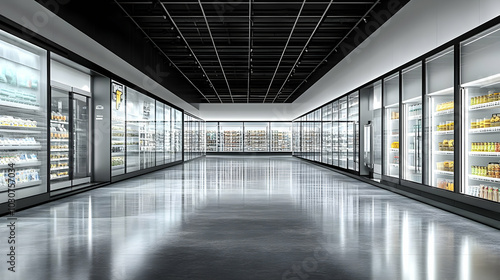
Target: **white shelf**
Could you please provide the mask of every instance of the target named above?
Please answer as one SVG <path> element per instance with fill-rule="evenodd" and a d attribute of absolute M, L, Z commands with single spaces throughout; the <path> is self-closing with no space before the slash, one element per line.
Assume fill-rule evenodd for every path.
<path fill-rule="evenodd" d="M 20 167 L 26 167 L 41 166 L 41 162 L 39 161 L 22 161 L 18 162 L 14 162 L 14 169 Z M 0 164 L 0 169 L 2 169 L 11 168 L 8 164 Z"/>
<path fill-rule="evenodd" d="M 393 167 L 399 168 L 399 164 L 397 164 L 391 163 L 390 166 Z"/>
<path fill-rule="evenodd" d="M 34 130 L 32 129 L 37 129 L 37 127 L 25 127 L 7 126 L 0 126 L 0 134 L 1 132 L 6 133 L 18 133 L 27 134 L 39 134 L 42 132 L 39 130 Z"/>
<path fill-rule="evenodd" d="M 399 152 L 399 149 L 395 148 L 391 148 L 390 151 L 393 152 Z"/>
<path fill-rule="evenodd" d="M 50 180 L 53 180 L 65 178 L 69 177 L 69 175 L 61 175 L 63 176 L 59 176 L 50 178 Z"/>
<path fill-rule="evenodd" d="M 500 132 L 500 126 L 496 127 L 480 128 L 472 129 L 471 130 L 470 128 L 469 133 L 473 134 L 482 133 L 489 133 Z"/>
<path fill-rule="evenodd" d="M 500 83 L 500 74 L 497 74 L 490 76 L 476 80 L 463 84 L 462 87 L 485 87 Z"/>
<path fill-rule="evenodd" d="M 125 165 L 124 164 L 120 165 L 112 166 L 112 170 L 124 169 L 125 167 Z"/>
<path fill-rule="evenodd" d="M 8 146 L 0 146 L 0 150 L 41 150 L 41 146 L 39 145 L 33 145 L 23 146 L 12 145 Z"/>
<path fill-rule="evenodd" d="M 69 169 L 69 166 L 65 166 L 67 167 L 63 167 L 51 168 L 50 171 L 66 170 Z"/>
<path fill-rule="evenodd" d="M 68 158 L 59 158 L 55 159 L 50 159 L 50 161 L 67 161 L 70 159 Z"/>
<path fill-rule="evenodd" d="M 451 130 L 447 131 L 435 131 L 433 132 L 435 136 L 436 135 L 452 135 L 454 134 L 454 130 Z"/>
<path fill-rule="evenodd" d="M 469 107 L 469 111 L 481 110 L 488 109 L 496 108 L 500 107 L 500 101 L 493 101 L 495 102 L 490 102 L 481 104 L 473 105 Z"/>
<path fill-rule="evenodd" d="M 70 140 L 68 139 L 50 139 L 51 142 L 67 142 Z"/>
<path fill-rule="evenodd" d="M 15 186 L 16 188 L 29 187 L 39 185 L 43 182 L 40 180 L 33 180 L 35 181 L 31 181 L 22 183 L 16 183 Z"/>
<path fill-rule="evenodd" d="M 24 104 L 18 103 L 2 100 L 0 100 L 0 106 L 5 106 L 18 108 L 22 109 L 39 111 L 41 107 L 37 106 Z"/>
<path fill-rule="evenodd" d="M 69 152 L 69 149 L 52 149 L 49 151 L 54 152 Z"/>
<path fill-rule="evenodd" d="M 434 116 L 441 116 L 454 114 L 454 109 L 449 109 L 447 110 L 439 111 L 434 113 Z"/>
<path fill-rule="evenodd" d="M 399 134 L 392 134 L 389 136 L 394 137 L 399 137 Z"/>
<path fill-rule="evenodd" d="M 469 179 L 480 181 L 488 182 L 493 183 L 500 183 L 500 179 L 487 177 L 483 176 L 471 175 L 469 175 Z"/>
<path fill-rule="evenodd" d="M 500 157 L 500 153 L 498 152 L 469 152 L 469 156 L 486 157 Z"/>
<path fill-rule="evenodd" d="M 415 120 L 422 119 L 422 115 L 418 115 L 416 116 L 410 116 L 409 115 L 408 120 Z"/>
<path fill-rule="evenodd" d="M 435 174 L 443 175 L 454 176 L 454 172 L 446 171 L 439 170 L 435 170 Z"/>
<path fill-rule="evenodd" d="M 62 124 L 69 125 L 69 122 L 62 121 L 56 120 L 50 120 L 50 123 L 58 124 Z"/>
<path fill-rule="evenodd" d="M 434 154 L 437 155 L 454 155 L 454 151 L 434 151 Z"/>

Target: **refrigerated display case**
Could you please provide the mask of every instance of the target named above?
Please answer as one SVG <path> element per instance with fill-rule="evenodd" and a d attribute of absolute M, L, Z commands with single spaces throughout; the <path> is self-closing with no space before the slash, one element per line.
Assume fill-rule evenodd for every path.
<path fill-rule="evenodd" d="M 113 81 L 112 86 L 111 114 L 112 120 L 111 135 L 112 133 L 111 142 L 111 156 L 112 176 L 115 176 L 125 174 L 125 138 L 126 130 L 125 132 L 126 124 L 126 99 L 124 86 L 120 84 Z"/>
<path fill-rule="evenodd" d="M 348 150 L 349 146 L 348 131 L 348 101 L 347 97 L 342 97 L 339 101 L 339 163 L 339 167 L 346 169 L 348 168 Z"/>
<path fill-rule="evenodd" d="M 17 199 L 47 192 L 47 138 L 45 133 L 47 129 L 47 93 L 46 89 L 47 71 L 47 52 L 0 30 L 0 203 L 6 202 L 8 198 L 7 193 L 9 186 L 8 182 L 9 169 L 15 169 L 15 191 Z"/>
<path fill-rule="evenodd" d="M 402 71 L 402 102 L 404 115 L 402 124 L 404 137 L 402 146 L 403 152 L 403 157 L 402 166 L 403 174 L 402 179 L 421 184 L 423 179 L 422 172 L 423 146 L 422 117 L 422 63 L 420 62 Z"/>
<path fill-rule="evenodd" d="M 173 126 L 172 121 L 172 113 L 173 109 L 169 106 L 168 105 L 164 105 L 165 110 L 164 115 L 164 135 L 165 143 L 164 141 L 165 160 L 165 164 L 170 163 L 175 161 L 173 149 L 173 141 L 172 136 L 173 138 L 172 129 Z"/>
<path fill-rule="evenodd" d="M 270 132 L 271 136 L 270 137 L 271 144 L 270 146 L 271 152 L 291 152 L 292 138 L 292 123 L 288 122 L 270 122 Z"/>
<path fill-rule="evenodd" d="M 183 139 L 182 135 L 183 131 L 182 132 L 183 120 L 183 116 L 182 112 L 174 108 L 171 109 L 172 117 L 172 143 L 173 147 L 172 148 L 174 161 L 180 161 L 182 160 L 183 152 Z"/>
<path fill-rule="evenodd" d="M 269 152 L 269 122 L 244 122 L 244 152 Z"/>
<path fill-rule="evenodd" d="M 50 170 L 51 190 L 54 190 L 71 186 L 70 169 L 70 96 L 70 87 L 66 90 L 52 87 L 51 100 L 50 136 Z"/>
<path fill-rule="evenodd" d="M 91 135 L 91 127 L 90 123 L 91 119 L 91 101 L 90 96 L 78 94 L 72 91 L 71 98 L 71 117 L 70 122 L 72 125 L 71 145 L 72 157 L 72 163 L 70 171 L 73 186 L 89 183 L 91 182 L 91 156 L 92 148 L 90 143 Z"/>
<path fill-rule="evenodd" d="M 427 133 L 428 166 L 426 168 L 428 176 L 426 184 L 430 186 L 451 191 L 454 191 L 454 95 L 454 49 L 450 48 L 438 54 L 426 59 L 426 107 L 425 130 Z"/>
<path fill-rule="evenodd" d="M 464 174 L 463 181 L 460 192 L 464 194 L 499 203 L 500 181 L 500 57 L 498 53 L 500 42 L 500 26 L 495 27 L 477 35 L 461 43 L 461 89 L 463 109 L 463 133 L 462 154 Z"/>
<path fill-rule="evenodd" d="M 335 166 L 339 166 L 339 113 L 339 101 L 337 100 L 332 103 L 332 157 L 332 165 Z"/>
<path fill-rule="evenodd" d="M 155 140 L 156 166 L 163 165 L 165 162 L 165 120 L 164 122 L 165 116 L 165 105 L 158 101 L 156 101 L 155 136 Z"/>
<path fill-rule="evenodd" d="M 399 178 L 400 170 L 400 130 L 399 93 L 399 72 L 383 80 L 383 96 L 384 118 L 384 131 L 383 135 L 384 157 L 383 175 L 388 177 Z"/>
<path fill-rule="evenodd" d="M 322 114 L 322 145 L 321 158 L 321 162 L 327 164 L 332 164 L 332 126 L 332 104 L 330 103 L 324 106 L 323 106 L 321 110 Z"/>
<path fill-rule="evenodd" d="M 300 124 L 301 124 L 299 120 L 296 120 L 292 122 L 292 153 L 293 155 L 298 156 L 300 155 L 300 134 L 301 136 L 300 129 Z"/>
<path fill-rule="evenodd" d="M 220 122 L 219 125 L 219 130 L 220 148 L 222 152 L 243 152 L 243 122 Z"/>
<path fill-rule="evenodd" d="M 217 152 L 219 151 L 218 144 L 218 137 L 219 133 L 218 128 L 218 122 L 207 122 L 206 125 L 206 151 L 209 152 Z"/>
<path fill-rule="evenodd" d="M 348 95 L 348 150 L 348 169 L 356 171 L 359 171 L 359 116 L 359 92 L 357 91 Z"/>

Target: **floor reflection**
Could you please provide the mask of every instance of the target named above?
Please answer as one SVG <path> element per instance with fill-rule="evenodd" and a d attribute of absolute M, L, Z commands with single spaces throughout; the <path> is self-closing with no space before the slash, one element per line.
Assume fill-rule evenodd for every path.
<path fill-rule="evenodd" d="M 16 230 L 16 273 L 9 272 L 4 261 L 0 268 L 0 279 L 462 279 L 497 279 L 500 274 L 500 232 L 480 224 L 290 157 L 246 157 L 212 156 L 80 194 L 19 212 Z M 8 227 L 1 226 L 0 236 L 9 236 Z M 3 238 L 2 253 L 8 249 L 7 239 Z M 7 225 L 6 217 L 1 217 L 0 222 Z"/>

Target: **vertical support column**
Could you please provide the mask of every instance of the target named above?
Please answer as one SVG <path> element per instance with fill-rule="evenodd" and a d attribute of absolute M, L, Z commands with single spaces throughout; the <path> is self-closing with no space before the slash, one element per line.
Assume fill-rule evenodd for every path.
<path fill-rule="evenodd" d="M 111 81 L 109 78 L 100 76 L 94 76 L 92 79 L 92 89 L 94 104 L 92 111 L 93 111 L 93 120 L 92 120 L 94 129 L 91 133 L 92 137 L 93 153 L 94 163 L 92 173 L 94 177 L 92 181 L 99 182 L 107 182 L 111 181 Z"/>

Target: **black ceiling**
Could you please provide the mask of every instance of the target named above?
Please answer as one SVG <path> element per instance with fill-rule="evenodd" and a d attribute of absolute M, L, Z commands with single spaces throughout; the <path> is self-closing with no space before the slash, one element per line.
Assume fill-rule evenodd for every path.
<path fill-rule="evenodd" d="M 157 72 L 164 73 L 157 67 L 149 67 L 136 61 L 134 65 L 153 78 L 190 103 L 277 103 L 292 102 L 409 1 L 388 0 L 372 1 L 351 0 L 343 1 L 312 0 L 260 1 L 204 1 L 190 0 L 178 1 L 138 0 L 109 0 L 107 12 L 112 11 L 114 19 L 123 18 L 114 27 L 133 29 L 134 36 L 126 36 L 131 43 L 150 50 L 144 52 L 154 52 L 167 70 L 176 74 L 166 77 L 170 80 L 175 77 L 182 86 L 171 86 Z M 92 37 L 101 37 L 100 43 L 107 40 L 97 30 L 86 30 L 83 17 L 76 21 L 74 15 L 78 13 L 78 6 L 67 5 L 74 10 L 64 12 L 61 16 L 85 32 Z M 138 59 L 132 53 L 117 51 L 119 55 L 130 62 Z M 105 46 L 113 50 L 112 44 L 104 42 Z M 144 42 L 132 42 L 140 39 Z"/>

